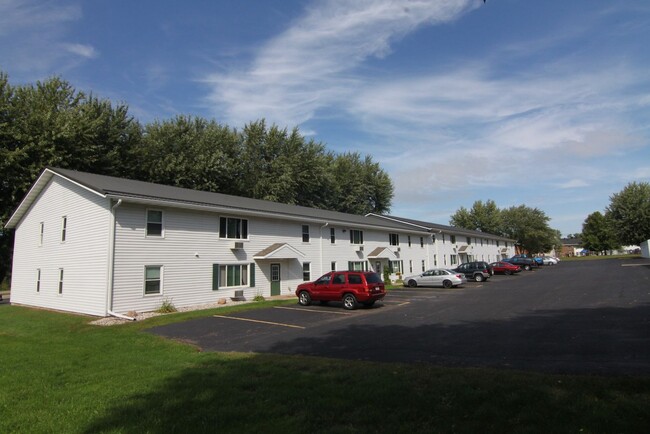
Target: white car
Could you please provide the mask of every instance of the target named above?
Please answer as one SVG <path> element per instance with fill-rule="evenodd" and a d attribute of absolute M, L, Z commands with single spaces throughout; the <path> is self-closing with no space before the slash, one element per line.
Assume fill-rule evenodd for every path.
<path fill-rule="evenodd" d="M 461 285 L 467 282 L 467 280 L 463 273 L 451 271 L 452 270 L 437 268 L 439 269 L 434 269 L 428 270 L 418 275 L 408 276 L 403 279 L 404 285 L 409 287 L 426 286 L 442 286 L 446 288 L 456 287 L 456 286 Z"/>
<path fill-rule="evenodd" d="M 542 258 L 543 262 L 543 265 L 554 265 L 558 264 L 559 260 L 553 257 L 544 257 Z"/>

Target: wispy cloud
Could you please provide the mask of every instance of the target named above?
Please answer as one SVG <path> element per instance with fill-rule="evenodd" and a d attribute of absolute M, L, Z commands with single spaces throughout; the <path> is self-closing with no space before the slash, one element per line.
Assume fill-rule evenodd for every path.
<path fill-rule="evenodd" d="M 88 44 L 68 41 L 66 35 L 72 24 L 82 19 L 82 9 L 78 3 L 44 2 L 28 0 L 0 0 L 0 58 L 3 62 L 3 67 L 10 68 L 10 73 L 18 75 L 18 80 L 30 81 L 41 78 L 45 75 L 61 72 L 77 65 L 82 60 L 96 58 L 99 54 L 95 48 Z"/>
<path fill-rule="evenodd" d="M 224 74 L 211 74 L 203 80 L 211 87 L 209 99 L 217 116 L 237 125 L 262 117 L 281 125 L 298 125 L 313 117 L 320 108 L 341 103 L 357 90 L 362 81 L 352 73 L 362 62 L 372 56 L 381 57 L 390 52 L 391 43 L 423 25 L 451 21 L 480 4 L 475 0 L 452 0 L 443 2 L 432 0 L 361 0 L 353 2 L 342 0 L 331 0 L 317 3 L 311 7 L 283 33 L 262 46 L 250 64 Z"/>

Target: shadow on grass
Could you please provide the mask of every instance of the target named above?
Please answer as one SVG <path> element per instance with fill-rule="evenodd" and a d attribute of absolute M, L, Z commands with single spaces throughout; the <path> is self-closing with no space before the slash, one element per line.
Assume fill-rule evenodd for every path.
<path fill-rule="evenodd" d="M 202 362 L 114 406 L 88 426 L 84 432 L 266 432 L 522 432 L 642 432 L 650 423 L 650 325 L 650 304 L 631 308 L 603 308 L 540 312 L 503 321 L 415 326 L 336 325 L 316 336 L 300 337 L 301 330 L 288 333 L 256 351 L 304 356 L 284 356 L 277 354 L 202 354 Z M 212 318 L 188 321 L 204 335 L 196 337 L 198 345 L 217 349 L 219 341 L 210 338 L 224 323 Z M 515 369 L 531 369 L 539 371 L 620 374 L 643 374 L 639 376 L 573 376 L 523 372 Z M 369 359 L 380 362 L 411 362 L 402 364 L 341 360 L 336 359 Z M 467 369 L 463 367 L 510 367 L 506 370 Z M 160 327 L 163 331 L 181 324 Z M 266 339 L 250 341 L 258 345 Z M 323 359 L 303 355 L 327 356 Z"/>

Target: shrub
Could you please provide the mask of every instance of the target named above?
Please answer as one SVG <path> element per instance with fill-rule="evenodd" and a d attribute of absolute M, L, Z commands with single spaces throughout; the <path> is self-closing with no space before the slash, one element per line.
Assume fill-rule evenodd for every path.
<path fill-rule="evenodd" d="M 165 298 L 162 303 L 160 307 L 155 311 L 158 313 L 169 313 L 176 312 L 177 310 L 170 299 Z"/>

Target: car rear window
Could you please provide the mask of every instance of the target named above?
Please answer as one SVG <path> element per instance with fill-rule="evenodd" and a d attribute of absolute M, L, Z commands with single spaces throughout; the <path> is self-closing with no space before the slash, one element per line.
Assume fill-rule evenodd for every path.
<path fill-rule="evenodd" d="M 366 275 L 366 281 L 369 283 L 382 283 L 382 280 L 378 273 L 369 273 L 367 274 Z"/>

